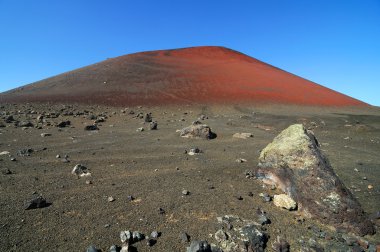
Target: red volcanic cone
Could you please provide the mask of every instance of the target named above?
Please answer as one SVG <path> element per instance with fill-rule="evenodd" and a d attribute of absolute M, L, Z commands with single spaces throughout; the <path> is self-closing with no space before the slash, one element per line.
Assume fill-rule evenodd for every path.
<path fill-rule="evenodd" d="M 101 62 L 40 81 L 3 93 L 0 97 L 0 102 L 24 102 L 28 101 L 47 102 L 75 102 L 122 105 L 153 104 L 157 105 L 170 104 L 207 103 L 267 103 L 330 106 L 345 106 L 368 105 L 360 101 L 334 91 L 235 51 L 222 47 L 214 47 L 208 46 L 169 50 L 165 50 L 137 53 L 110 59 Z"/>

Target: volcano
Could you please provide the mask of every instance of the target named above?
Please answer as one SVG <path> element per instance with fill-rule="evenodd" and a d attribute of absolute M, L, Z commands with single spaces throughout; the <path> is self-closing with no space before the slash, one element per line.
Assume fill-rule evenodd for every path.
<path fill-rule="evenodd" d="M 195 103 L 206 104 L 229 104 L 242 103 L 265 104 L 280 104 L 322 106 L 364 106 L 368 104 L 337 92 L 238 52 L 224 47 L 208 46 L 177 49 L 142 52 L 108 59 L 104 61 L 68 72 L 8 91 L 0 95 L 0 102 L 69 102 L 95 104 L 122 105 L 140 105 L 191 104 Z"/>

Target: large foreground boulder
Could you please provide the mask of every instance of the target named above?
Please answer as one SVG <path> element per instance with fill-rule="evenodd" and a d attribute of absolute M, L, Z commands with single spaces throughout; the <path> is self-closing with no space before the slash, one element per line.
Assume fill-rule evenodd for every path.
<path fill-rule="evenodd" d="M 216 134 L 212 132 L 210 127 L 207 125 L 200 123 L 202 122 L 196 121 L 191 125 L 180 130 L 180 135 L 181 137 L 190 138 L 210 139 L 212 139 L 216 138 Z"/>
<path fill-rule="evenodd" d="M 284 191 L 289 196 L 297 202 L 298 209 L 303 212 L 305 216 L 318 218 L 323 223 L 337 227 L 343 228 L 362 236 L 368 234 L 373 234 L 375 231 L 372 222 L 368 220 L 360 205 L 350 192 L 340 180 L 334 172 L 327 158 L 322 154 L 317 140 L 311 131 L 306 130 L 302 124 L 295 124 L 282 131 L 271 143 L 262 150 L 259 159 L 259 168 L 256 173 L 257 177 L 267 184 L 273 184 Z"/>

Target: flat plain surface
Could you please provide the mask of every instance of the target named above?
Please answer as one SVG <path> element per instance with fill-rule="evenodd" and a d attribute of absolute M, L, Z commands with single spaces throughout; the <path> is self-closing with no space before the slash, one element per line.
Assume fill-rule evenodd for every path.
<path fill-rule="evenodd" d="M 194 239 L 203 239 L 216 243 L 210 235 L 219 229 L 216 218 L 228 214 L 234 214 L 246 219 L 257 219 L 257 208 L 264 210 L 272 223 L 264 227 L 270 236 L 268 248 L 278 236 L 284 237 L 290 244 L 293 251 L 298 251 L 301 245 L 300 240 L 307 240 L 316 236 L 308 227 L 317 226 L 333 236 L 335 232 L 314 220 L 296 221 L 298 213 L 277 208 L 271 203 L 264 202 L 258 194 L 267 192 L 271 195 L 281 192 L 263 186 L 260 181 L 246 178 L 245 171 L 256 167 L 260 150 L 266 146 L 279 132 L 294 123 L 302 123 L 313 130 L 332 166 L 344 183 L 358 199 L 366 213 L 371 214 L 380 210 L 380 110 L 376 108 L 337 109 L 286 107 L 282 106 L 258 107 L 240 105 L 232 106 L 210 106 L 134 107 L 124 108 L 72 105 L 4 105 L 0 109 L 4 113 L 12 114 L 19 121 L 30 121 L 36 125 L 36 118 L 39 114 L 56 112 L 62 114 L 57 118 L 45 118 L 54 125 L 40 124 L 42 129 L 31 128 L 23 129 L 4 122 L 5 127 L 0 128 L 0 151 L 9 151 L 16 161 L 11 161 L 8 155 L 0 156 L 0 170 L 8 169 L 13 173 L 8 175 L 0 174 L 0 247 L 2 251 L 84 251 L 91 243 L 105 251 L 113 244 L 120 244 L 119 232 L 123 230 L 136 230 L 149 235 L 154 229 L 162 233 L 153 247 L 148 247 L 143 241 L 134 245 L 140 251 L 184 251 L 188 243 L 182 243 L 178 236 L 185 231 Z M 207 140 L 181 138 L 176 130 L 189 125 L 202 114 L 209 118 L 203 121 L 217 134 L 217 139 Z M 42 209 L 24 210 L 23 203 L 32 197 L 35 192 L 44 196 L 52 205 Z M 85 131 L 84 126 L 92 123 L 86 114 L 107 115 L 106 121 L 99 124 L 100 131 Z M 158 130 L 151 131 L 143 119 L 133 118 L 139 113 L 151 112 L 158 125 Z M 92 174 L 91 178 L 78 178 L 70 172 L 76 164 L 84 164 Z M 35 151 L 28 157 L 16 156 L 17 150 L 30 147 Z M 249 139 L 238 139 L 231 136 L 238 132 L 253 133 L 254 137 Z M 192 156 L 184 153 L 192 147 L 199 147 L 204 153 Z M 71 120 L 71 126 L 59 129 L 53 124 L 63 120 Z M 63 114 L 70 111 L 82 112 L 86 115 L 72 116 Z M 380 241 L 380 235 L 365 238 L 371 242 Z M 61 157 L 68 155 L 69 164 L 62 162 L 62 158 L 55 158 L 58 153 Z M 181 195 L 184 188 L 191 193 L 187 196 Z M 327 240 L 315 238 L 322 246 Z M 239 158 L 247 159 L 245 163 L 235 162 Z M 40 133 L 50 133 L 51 136 L 41 137 Z M 140 127 L 146 128 L 142 133 L 135 130 Z M 115 202 L 107 202 L 110 195 L 114 198 Z M 158 208 L 164 209 L 166 214 L 160 214 Z M 133 201 L 128 200 L 129 195 L 135 197 Z M 93 182 L 89 185 L 85 183 L 88 179 Z M 367 185 L 374 185 L 370 191 Z M 36 111 L 32 115 L 26 111 Z M 134 115 L 128 114 L 133 109 Z"/>

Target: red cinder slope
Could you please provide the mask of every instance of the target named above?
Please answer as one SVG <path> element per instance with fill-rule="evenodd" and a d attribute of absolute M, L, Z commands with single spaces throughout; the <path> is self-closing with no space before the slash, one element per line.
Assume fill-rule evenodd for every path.
<path fill-rule="evenodd" d="M 110 59 L 82 68 L 40 81 L 3 93 L 0 97 L 0 102 L 24 102 L 29 101 L 46 102 L 75 102 L 118 105 L 163 104 L 214 103 L 238 103 L 242 102 L 310 105 L 323 106 L 347 106 L 368 105 L 360 101 L 334 91 L 235 51 L 222 47 L 206 46 L 180 49 L 155 51 L 132 54 Z"/>

